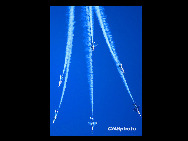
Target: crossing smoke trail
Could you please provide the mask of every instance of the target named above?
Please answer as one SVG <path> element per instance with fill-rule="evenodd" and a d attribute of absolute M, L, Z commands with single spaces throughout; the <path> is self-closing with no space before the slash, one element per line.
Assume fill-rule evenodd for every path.
<path fill-rule="evenodd" d="M 134 104 L 134 100 L 129 89 L 128 85 L 124 76 L 122 72 L 119 67 L 120 63 L 121 64 L 119 60 L 116 52 L 115 49 L 112 39 L 112 36 L 109 30 L 108 25 L 106 22 L 103 11 L 103 8 L 99 7 L 100 6 L 95 6 L 95 11 L 98 18 L 98 20 L 102 29 L 104 37 L 105 37 L 107 45 L 108 45 L 109 49 L 114 60 L 116 64 L 116 66 L 121 77 L 130 96 Z"/>
<path fill-rule="evenodd" d="M 75 6 L 70 6 L 69 9 L 69 18 L 68 33 L 67 43 L 66 50 L 65 62 L 64 66 L 63 73 L 66 71 L 64 83 L 63 87 L 62 94 L 58 109 L 56 110 L 55 111 L 55 116 L 53 122 L 54 123 L 57 117 L 58 112 L 61 106 L 61 105 L 65 91 L 66 87 L 66 85 L 68 77 L 69 68 L 71 61 L 70 63 L 72 51 L 73 42 L 74 32 L 73 34 L 74 28 L 74 12 Z"/>
<path fill-rule="evenodd" d="M 88 34 L 86 42 L 86 46 L 88 47 L 87 52 L 88 50 L 88 55 L 86 55 L 87 60 L 88 74 L 88 80 L 90 87 L 89 85 L 90 89 L 90 98 L 91 102 L 92 116 L 93 118 L 93 103 L 94 105 L 93 100 L 93 68 L 92 61 L 93 63 L 92 56 L 91 42 L 93 42 L 93 19 L 92 10 L 92 6 L 86 6 L 86 22 Z"/>

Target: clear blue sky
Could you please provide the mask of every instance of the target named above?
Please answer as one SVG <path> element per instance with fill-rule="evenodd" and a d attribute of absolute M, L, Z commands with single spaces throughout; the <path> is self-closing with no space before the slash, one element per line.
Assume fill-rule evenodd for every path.
<path fill-rule="evenodd" d="M 96 15 L 94 12 L 94 40 L 98 45 L 93 53 L 94 88 L 94 118 L 98 123 L 94 128 L 93 134 L 91 134 L 91 128 L 88 124 L 89 118 L 91 115 L 91 109 L 89 89 L 87 74 L 85 43 L 84 44 L 86 30 L 83 26 L 84 22 L 82 7 L 78 6 L 75 7 L 75 24 L 72 54 L 67 85 L 64 97 L 62 103 L 56 122 L 52 124 L 55 109 L 58 109 L 62 91 L 62 87 L 58 87 L 59 76 L 62 72 L 65 59 L 65 54 L 67 38 L 68 24 L 68 6 L 51 6 L 50 9 L 50 136 L 88 136 L 92 135 L 101 136 L 142 136 L 142 120 L 137 113 L 133 111 L 132 101 L 119 74 L 114 61 L 111 55 L 105 40 Z M 123 65 L 125 72 L 125 76 L 130 90 L 134 99 L 138 105 L 142 106 L 142 6 L 104 6 L 105 11 L 104 12 L 107 17 L 106 20 L 109 26 L 119 60 Z M 136 128 L 136 131 L 108 131 L 108 127 L 131 127 Z M 142 108 L 140 108 L 140 112 L 142 113 Z"/>

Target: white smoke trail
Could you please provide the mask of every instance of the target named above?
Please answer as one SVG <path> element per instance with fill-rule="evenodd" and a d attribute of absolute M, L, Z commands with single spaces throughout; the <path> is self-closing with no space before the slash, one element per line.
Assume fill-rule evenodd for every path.
<path fill-rule="evenodd" d="M 91 40 L 92 44 L 94 42 L 93 39 L 93 34 L 94 36 L 93 31 L 94 28 L 93 27 L 94 23 L 93 25 L 93 19 L 92 6 L 89 6 L 89 12 L 90 20 L 91 34 L 92 42 Z"/>
<path fill-rule="evenodd" d="M 65 62 L 64 66 L 63 73 L 66 71 L 64 83 L 62 93 L 61 98 L 58 109 L 57 108 L 57 112 L 55 109 L 55 116 L 53 122 L 54 123 L 57 117 L 58 112 L 61 106 L 61 105 L 65 91 L 66 87 L 66 85 L 68 77 L 69 68 L 71 61 L 70 63 L 72 51 L 73 42 L 74 32 L 73 34 L 74 28 L 74 12 L 75 6 L 70 6 L 69 9 L 69 18 L 68 33 L 67 43 L 66 50 Z"/>
<path fill-rule="evenodd" d="M 112 39 L 112 36 L 109 30 L 108 25 L 105 19 L 103 11 L 103 8 L 99 7 L 100 6 L 95 6 L 95 11 L 98 18 L 99 23 L 103 32 L 104 37 L 106 40 L 106 42 L 108 46 L 112 56 L 116 64 L 116 66 L 118 70 L 127 90 L 134 104 L 134 100 L 129 89 L 128 85 L 124 76 L 121 70 L 120 69 L 119 65 L 121 64 L 119 60 L 116 52 L 115 49 Z"/>
<path fill-rule="evenodd" d="M 93 100 L 93 68 L 92 61 L 93 63 L 92 56 L 91 42 L 93 42 L 93 21 L 92 6 L 86 6 L 86 22 L 88 34 L 87 38 L 86 45 L 88 49 L 87 48 L 88 54 L 89 55 L 86 55 L 87 60 L 88 74 L 88 79 L 90 90 L 90 98 L 91 102 L 92 116 L 93 118 L 93 103 L 94 105 Z"/>
<path fill-rule="evenodd" d="M 75 20 L 74 22 L 74 6 L 70 6 L 69 9 L 70 7 L 69 16 L 69 23 L 68 27 L 69 25 L 68 33 L 68 37 L 66 49 L 65 56 L 65 61 L 63 71 L 61 76 L 63 77 L 64 74 L 68 63 L 68 61 L 71 56 L 72 50 L 71 52 L 72 48 L 72 43 L 74 34 L 73 33 Z"/>

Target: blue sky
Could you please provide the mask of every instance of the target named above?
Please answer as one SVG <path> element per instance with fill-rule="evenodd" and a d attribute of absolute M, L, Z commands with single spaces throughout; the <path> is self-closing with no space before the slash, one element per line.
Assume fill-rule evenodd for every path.
<path fill-rule="evenodd" d="M 142 120 L 133 109 L 132 101 L 119 74 L 114 61 L 111 55 L 105 40 L 96 15 L 94 12 L 94 40 L 98 45 L 93 53 L 94 90 L 94 118 L 98 123 L 94 128 L 93 134 L 91 134 L 91 128 L 88 124 L 89 118 L 91 115 L 91 107 L 88 81 L 87 74 L 85 36 L 86 30 L 83 26 L 85 21 L 84 22 L 82 7 L 77 5 L 75 8 L 75 16 L 74 35 L 72 53 L 71 62 L 69 70 L 69 76 L 65 93 L 57 119 L 53 125 L 54 110 L 58 108 L 62 91 L 62 86 L 58 88 L 59 76 L 62 72 L 65 59 L 65 53 L 67 40 L 68 22 L 68 6 L 51 6 L 50 9 L 50 136 L 89 136 L 93 135 L 98 136 L 142 136 Z M 106 16 L 106 20 L 109 26 L 119 60 L 123 65 L 126 74 L 124 74 L 133 97 L 137 104 L 142 106 L 142 6 L 104 6 L 104 12 Z M 136 131 L 109 131 L 107 127 L 125 127 L 129 128 L 131 127 L 136 128 Z M 142 107 L 140 111 L 142 114 Z"/>

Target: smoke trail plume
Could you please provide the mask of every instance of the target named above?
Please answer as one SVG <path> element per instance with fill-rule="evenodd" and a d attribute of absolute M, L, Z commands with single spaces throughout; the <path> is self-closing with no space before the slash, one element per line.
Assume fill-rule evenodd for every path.
<path fill-rule="evenodd" d="M 68 31 L 67 44 L 66 48 L 65 57 L 65 61 L 63 71 L 61 76 L 63 76 L 66 70 L 67 65 L 69 61 L 69 59 L 71 56 L 72 51 L 70 50 L 72 50 L 72 46 L 74 34 L 73 32 L 74 30 L 74 22 L 75 24 L 74 17 L 74 6 L 70 6 L 69 9 L 70 10 L 69 13 L 69 21 L 68 28 L 69 26 Z"/>
<path fill-rule="evenodd" d="M 66 70 L 65 77 L 62 93 L 61 98 L 58 109 L 56 110 L 55 111 L 55 116 L 53 122 L 54 123 L 57 117 L 58 112 L 61 106 L 61 105 L 65 91 L 66 87 L 66 85 L 68 78 L 69 67 L 71 62 L 70 63 L 72 51 L 73 42 L 74 32 L 73 34 L 74 28 L 74 12 L 75 6 L 70 6 L 69 9 L 69 18 L 68 33 L 67 41 L 66 50 L 65 62 L 63 72 L 63 74 Z"/>
<path fill-rule="evenodd" d="M 121 64 L 118 58 L 117 53 L 116 53 L 114 44 L 112 40 L 112 36 L 109 30 L 108 25 L 104 16 L 103 10 L 104 9 L 98 6 L 95 6 L 95 11 L 98 18 L 99 23 L 101 28 L 103 32 L 104 37 L 106 40 L 106 42 L 108 46 L 112 56 L 116 64 L 116 66 L 124 83 L 127 90 L 134 104 L 134 100 L 129 89 L 128 85 L 124 76 L 119 66 Z"/>
<path fill-rule="evenodd" d="M 86 18 L 87 32 L 88 30 L 87 35 L 88 33 L 87 37 L 86 46 L 88 49 L 87 48 L 88 54 L 86 56 L 87 60 L 88 74 L 88 79 L 90 90 L 90 97 L 91 103 L 92 115 L 93 117 L 93 68 L 92 61 L 93 63 L 92 56 L 91 42 L 93 42 L 93 21 L 92 6 L 86 6 Z"/>

